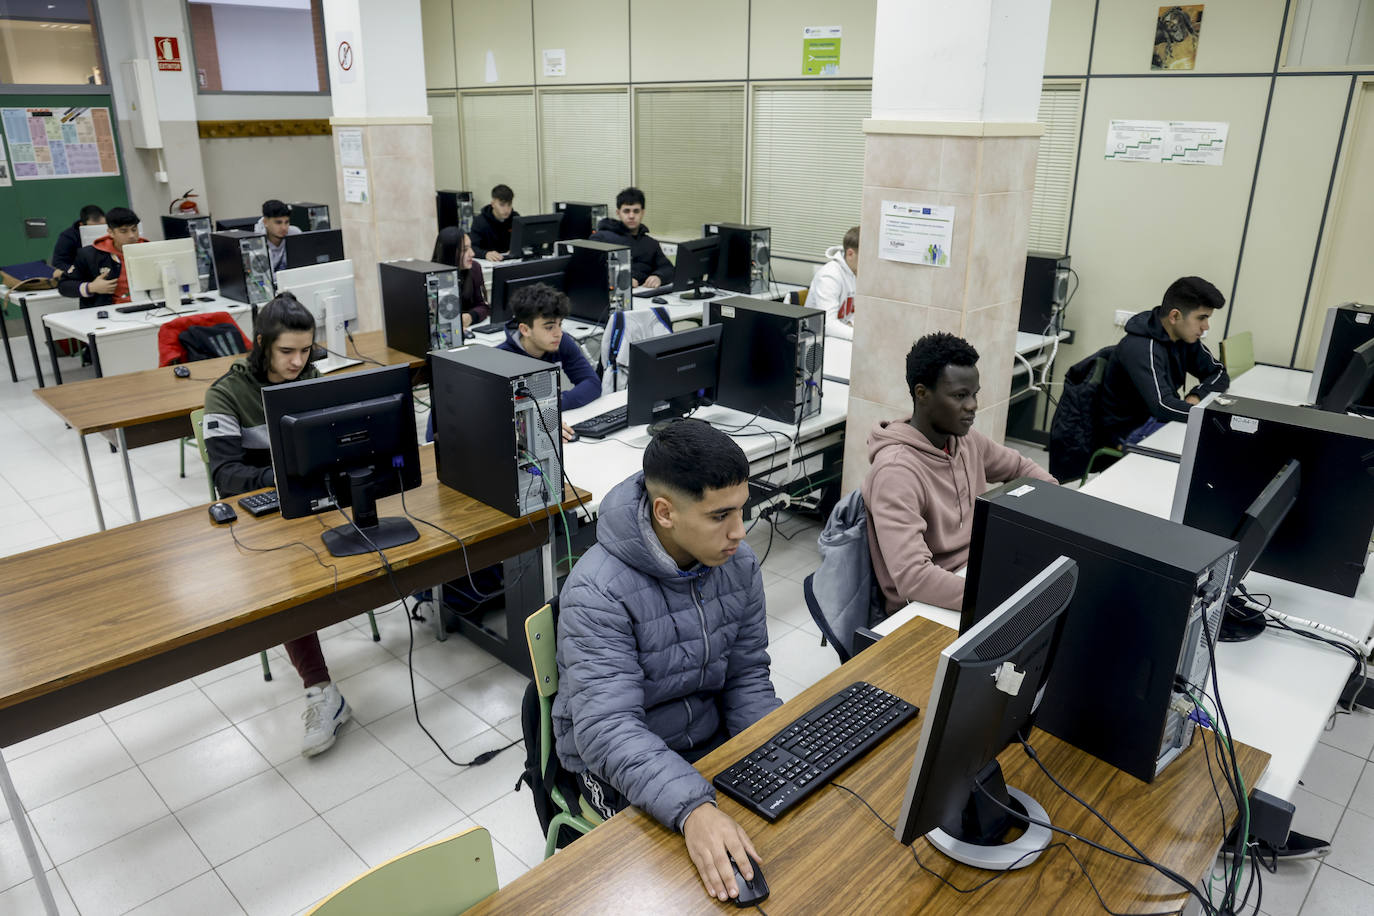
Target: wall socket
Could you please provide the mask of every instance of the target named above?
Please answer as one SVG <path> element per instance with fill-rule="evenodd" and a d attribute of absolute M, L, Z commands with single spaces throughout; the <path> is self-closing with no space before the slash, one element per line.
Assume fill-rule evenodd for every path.
<path fill-rule="evenodd" d="M 1114 325 L 1119 328 L 1123 328 L 1129 320 L 1136 313 L 1128 310 L 1115 310 Z"/>

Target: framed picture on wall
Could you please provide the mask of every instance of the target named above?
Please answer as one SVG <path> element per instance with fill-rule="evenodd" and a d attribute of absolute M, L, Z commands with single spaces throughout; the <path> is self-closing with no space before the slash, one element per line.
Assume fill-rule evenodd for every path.
<path fill-rule="evenodd" d="M 1151 63 L 1151 70 L 1194 70 L 1204 9 L 1203 4 L 1159 7 Z"/>

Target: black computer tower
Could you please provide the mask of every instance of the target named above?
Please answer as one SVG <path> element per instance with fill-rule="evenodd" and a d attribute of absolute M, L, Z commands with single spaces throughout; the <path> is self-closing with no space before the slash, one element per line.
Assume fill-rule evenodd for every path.
<path fill-rule="evenodd" d="M 1070 270 L 1070 258 L 1066 255 L 1057 255 L 1029 251 L 1027 255 L 1018 331 L 1040 335 L 1053 332 L 1057 309 L 1066 303 Z"/>
<path fill-rule="evenodd" d="M 324 204 L 309 202 L 291 202 L 289 206 L 291 211 L 291 224 L 306 232 L 331 229 L 332 225 L 330 219 L 329 207 Z"/>
<path fill-rule="evenodd" d="M 447 349 L 462 345 L 461 296 L 459 272 L 455 267 L 425 260 L 406 259 L 382 262 L 378 265 L 384 328 L 388 347 L 420 357 L 433 349 Z"/>
<path fill-rule="evenodd" d="M 723 328 L 720 351 L 717 403 L 753 415 L 794 425 L 821 412 L 825 315 L 824 311 L 767 300 L 737 296 L 708 300 L 707 324 L 720 324 Z"/>
<path fill-rule="evenodd" d="M 206 215 L 177 213 L 162 215 L 161 220 L 164 239 L 191 238 L 195 246 L 200 282 L 200 288 L 202 292 L 214 289 L 216 284 L 213 249 L 210 237 L 214 230 L 211 215 Z"/>
<path fill-rule="evenodd" d="M 559 242 L 559 253 L 569 255 L 569 260 L 564 279 L 564 291 L 569 297 L 572 317 L 594 324 L 606 324 L 612 311 L 624 310 L 631 307 L 631 250 L 627 246 L 584 239 Z"/>
<path fill-rule="evenodd" d="M 470 231 L 474 216 L 473 198 L 471 191 L 445 189 L 436 191 L 436 207 L 439 231 L 452 226 L 464 232 Z"/>
<path fill-rule="evenodd" d="M 210 237 L 219 292 L 224 297 L 256 306 L 269 302 L 275 294 L 274 284 L 266 238 L 264 234 L 241 230 L 227 230 L 211 233 Z"/>
<path fill-rule="evenodd" d="M 762 294 L 769 289 L 771 228 L 730 223 L 709 223 L 703 225 L 703 237 L 719 237 L 721 241 L 720 259 L 716 270 L 710 280 L 718 289 L 750 294 Z"/>
<path fill-rule="evenodd" d="M 587 239 L 596 229 L 602 219 L 608 218 L 609 212 L 609 205 L 581 202 L 556 201 L 553 212 L 562 214 L 559 237 L 563 240 Z"/>
<path fill-rule="evenodd" d="M 1079 578 L 1035 725 L 1148 783 L 1191 742 L 1193 722 L 1170 707 L 1177 675 L 1202 688 L 1211 665 L 1203 623 L 1216 639 L 1237 547 L 1236 542 L 1042 481 L 1022 478 L 988 492 L 975 503 L 961 631 L 986 615 L 1062 554 L 1078 563 Z"/>
<path fill-rule="evenodd" d="M 471 346 L 449 351 L 436 351 L 429 354 L 435 437 L 436 470 L 439 482 L 514 517 L 540 512 L 563 501 L 563 480 L 561 454 L 560 367 L 520 354 L 483 346 Z"/>

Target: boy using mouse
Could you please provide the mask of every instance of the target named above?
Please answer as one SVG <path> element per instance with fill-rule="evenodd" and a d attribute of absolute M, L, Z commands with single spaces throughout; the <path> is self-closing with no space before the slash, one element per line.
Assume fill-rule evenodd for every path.
<path fill-rule="evenodd" d="M 690 419 L 668 424 L 646 447 L 642 471 L 614 487 L 601 502 L 596 544 L 579 560 L 562 589 L 556 648 L 560 685 L 552 710 L 556 749 L 562 766 L 577 777 L 582 796 L 606 818 L 630 804 L 643 809 L 670 830 L 682 833 L 690 857 L 710 895 L 724 901 L 741 893 L 730 864 L 732 857 L 746 881 L 755 879 L 751 860 L 762 860 L 745 831 L 715 805 L 715 790 L 692 763 L 781 704 L 771 683 L 763 584 L 757 558 L 744 539 L 743 508 L 748 496 L 749 462 L 735 440 L 704 422 Z"/>

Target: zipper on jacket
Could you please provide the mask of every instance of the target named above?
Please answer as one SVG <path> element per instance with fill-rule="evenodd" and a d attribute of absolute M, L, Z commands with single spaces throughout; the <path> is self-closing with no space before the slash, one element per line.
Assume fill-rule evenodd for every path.
<path fill-rule="evenodd" d="M 704 689 L 704 680 L 708 664 L 710 648 L 709 643 L 709 636 L 703 608 L 700 601 L 697 590 L 698 580 L 694 578 L 690 584 L 691 595 L 698 614 L 703 636 L 704 646 L 703 658 L 700 670 L 698 689 Z"/>
<path fill-rule="evenodd" d="M 683 698 L 682 701 L 687 712 L 687 733 L 688 749 L 693 748 L 695 743 L 690 734 L 690 727 L 694 719 L 692 708 L 688 698 Z"/>

